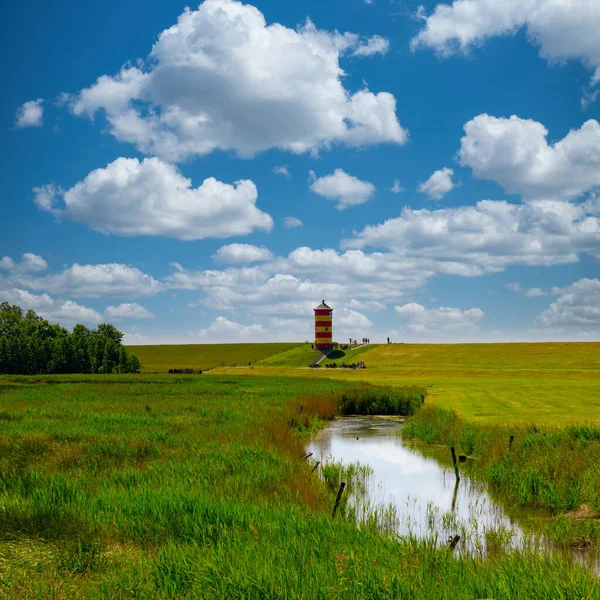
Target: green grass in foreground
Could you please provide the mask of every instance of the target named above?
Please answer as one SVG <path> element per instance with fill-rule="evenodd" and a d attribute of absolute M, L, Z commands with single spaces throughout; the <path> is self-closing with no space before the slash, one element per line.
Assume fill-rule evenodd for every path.
<path fill-rule="evenodd" d="M 477 344 L 435 345 L 399 344 L 370 346 L 356 357 L 367 365 L 366 370 L 298 369 L 308 361 L 302 354 L 307 351 L 302 346 L 287 353 L 276 355 L 260 363 L 252 374 L 277 376 L 293 374 L 314 379 L 323 377 L 346 381 L 365 381 L 380 385 L 393 385 L 427 387 L 429 403 L 456 411 L 465 418 L 483 423 L 534 422 L 548 425 L 565 423 L 600 422 L 600 343 L 516 343 L 511 344 Z"/>
<path fill-rule="evenodd" d="M 207 369 L 224 366 L 248 366 L 249 361 L 254 364 L 270 356 L 280 354 L 298 346 L 298 343 L 246 343 L 242 344 L 218 344 L 131 346 L 126 349 L 138 356 L 142 364 L 142 372 L 165 373 L 170 369 L 177 368 Z"/>
<path fill-rule="evenodd" d="M 486 561 L 456 555 L 427 543 L 397 539 L 368 527 L 360 529 L 347 518 L 330 519 L 333 494 L 302 459 L 302 446 L 286 423 L 303 402 L 305 413 L 316 410 L 343 389 L 342 384 L 328 379 L 194 376 L 139 376 L 0 378 L 0 598 L 50 598 L 368 598 L 443 599 L 596 598 L 600 593 L 600 583 L 592 574 L 563 560 L 500 552 Z"/>

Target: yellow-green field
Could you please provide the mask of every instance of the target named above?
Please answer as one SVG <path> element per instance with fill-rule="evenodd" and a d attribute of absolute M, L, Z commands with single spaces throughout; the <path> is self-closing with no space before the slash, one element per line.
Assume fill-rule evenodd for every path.
<path fill-rule="evenodd" d="M 137 355 L 142 364 L 142 371 L 149 373 L 157 372 L 164 373 L 171 369 L 187 368 L 198 369 L 210 369 L 215 367 L 248 365 L 249 361 L 253 364 L 270 356 L 283 353 L 300 345 L 296 343 L 246 343 L 248 344 L 156 345 L 144 345 L 128 347 L 128 350 Z"/>
<path fill-rule="evenodd" d="M 533 421 L 548 424 L 561 424 L 565 422 L 600 422 L 600 343 L 571 343 L 536 343 L 431 345 L 401 344 L 372 346 L 349 352 L 336 362 L 363 360 L 367 366 L 366 370 L 308 369 L 307 365 L 318 355 L 307 345 L 302 345 L 259 362 L 255 369 L 216 369 L 216 373 L 247 373 L 269 375 L 289 374 L 352 380 L 364 380 L 374 383 L 390 385 L 416 385 L 428 387 L 428 403 L 454 409 L 466 418 L 479 421 L 501 423 L 517 421 Z"/>

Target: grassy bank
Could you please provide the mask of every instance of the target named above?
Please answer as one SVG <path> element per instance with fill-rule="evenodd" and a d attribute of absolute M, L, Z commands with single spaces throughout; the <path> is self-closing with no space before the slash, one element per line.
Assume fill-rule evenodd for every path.
<path fill-rule="evenodd" d="M 424 598 L 588 598 L 600 594 L 600 584 L 591 574 L 560 560 L 549 561 L 536 556 L 501 554 L 489 561 L 454 557 L 449 551 L 411 540 L 398 540 L 367 528 L 360 529 L 342 513 L 334 521 L 331 516 L 334 493 L 303 459 L 303 447 L 289 421 L 299 413 L 299 402 L 305 402 L 302 414 L 322 414 L 304 400 L 342 396 L 345 384 L 327 379 L 195 376 L 0 378 L 0 598 Z"/>
<path fill-rule="evenodd" d="M 268 357 L 280 354 L 299 346 L 299 343 L 246 343 L 244 344 L 196 344 L 136 346 L 131 346 L 127 348 L 141 360 L 143 372 L 160 373 L 166 373 L 170 369 L 176 368 L 208 369 L 219 367 L 248 366 L 250 362 L 254 364 Z"/>
<path fill-rule="evenodd" d="M 597 526 L 595 517 L 600 516 L 600 427 L 587 425 L 545 426 L 516 424 L 504 426 L 478 424 L 464 420 L 454 412 L 427 405 L 406 423 L 402 432 L 403 437 L 417 439 L 433 444 L 441 444 L 455 447 L 457 453 L 468 455 L 467 462 L 460 465 L 471 477 L 488 483 L 505 505 L 515 508 L 522 507 L 542 508 L 559 519 L 549 524 L 548 530 L 556 541 L 571 543 L 575 537 L 579 543 L 581 536 L 595 542 L 600 541 L 600 530 Z"/>
<path fill-rule="evenodd" d="M 311 344 L 303 344 L 293 348 L 287 350 L 287 351 L 264 358 L 257 365 L 261 370 L 265 367 L 272 367 L 292 369 L 306 368 L 319 357 L 321 353 L 313 349 Z"/>

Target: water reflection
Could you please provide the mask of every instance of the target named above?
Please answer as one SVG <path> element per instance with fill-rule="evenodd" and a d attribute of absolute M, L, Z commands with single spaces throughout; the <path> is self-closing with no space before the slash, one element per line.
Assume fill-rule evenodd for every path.
<path fill-rule="evenodd" d="M 420 538 L 432 538 L 440 544 L 446 544 L 456 533 L 462 537 L 457 550 L 482 556 L 498 547 L 527 548 L 547 552 L 551 551 L 550 544 L 529 532 L 535 530 L 527 526 L 527 533 L 491 499 L 485 487 L 462 475 L 458 486 L 454 473 L 448 448 L 424 445 L 412 446 L 403 441 L 397 434 L 403 422 L 397 418 L 371 417 L 345 417 L 334 421 L 311 442 L 307 451 L 313 452 L 313 459 L 325 462 L 332 460 L 346 464 L 358 462 L 371 468 L 372 472 L 363 483 L 361 491 L 350 497 L 349 502 L 359 521 L 366 521 L 375 514 L 383 515 L 379 522 L 386 527 L 391 527 L 401 536 L 410 535 Z M 573 555 L 575 562 L 589 562 L 590 554 Z M 597 554 L 594 552 L 593 567 L 597 566 Z"/>

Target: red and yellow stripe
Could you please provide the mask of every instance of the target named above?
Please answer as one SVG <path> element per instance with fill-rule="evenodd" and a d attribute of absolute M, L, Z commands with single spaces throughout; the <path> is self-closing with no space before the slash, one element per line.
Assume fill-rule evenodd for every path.
<path fill-rule="evenodd" d="M 331 322 L 332 318 L 332 316 L 330 315 L 315 315 L 315 322 Z"/>
<path fill-rule="evenodd" d="M 332 334 L 332 328 L 330 327 L 315 327 L 315 332 L 318 333 L 328 333 L 330 337 Z"/>
<path fill-rule="evenodd" d="M 332 342 L 332 310 L 328 309 L 315 309 L 315 346 L 317 350 L 325 347 L 331 346 Z"/>

